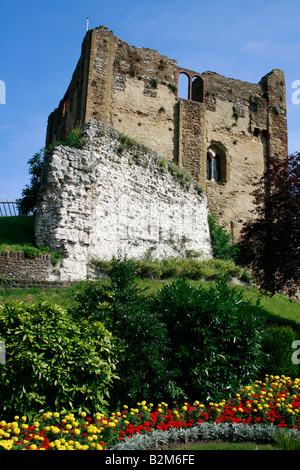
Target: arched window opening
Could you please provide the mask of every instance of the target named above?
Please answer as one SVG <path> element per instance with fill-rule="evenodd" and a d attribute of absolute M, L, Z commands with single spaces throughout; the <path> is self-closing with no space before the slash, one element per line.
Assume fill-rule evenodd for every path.
<path fill-rule="evenodd" d="M 209 155 L 210 154 L 207 154 L 207 158 L 206 173 L 206 178 L 209 182 L 212 178 L 212 161 Z"/>
<path fill-rule="evenodd" d="M 178 97 L 184 99 L 188 100 L 189 98 L 189 79 L 188 75 L 184 73 L 180 73 L 178 79 Z"/>
<path fill-rule="evenodd" d="M 192 99 L 193 101 L 202 102 L 204 101 L 204 92 L 203 79 L 199 76 L 195 76 L 192 81 Z"/>
<path fill-rule="evenodd" d="M 221 181 L 221 168 L 220 155 L 216 154 L 216 155 L 213 161 L 214 164 L 213 169 L 214 180 L 218 182 Z"/>
<path fill-rule="evenodd" d="M 224 182 L 226 181 L 226 158 L 225 153 L 219 149 L 214 147 L 209 149 L 207 153 L 206 172 L 206 177 L 207 181 Z"/>

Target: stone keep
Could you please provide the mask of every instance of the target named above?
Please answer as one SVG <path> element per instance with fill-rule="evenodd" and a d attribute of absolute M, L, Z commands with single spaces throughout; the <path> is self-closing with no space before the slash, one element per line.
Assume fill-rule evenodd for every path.
<path fill-rule="evenodd" d="M 120 132 L 92 119 L 85 126 L 84 136 L 86 141 L 82 149 L 78 149 L 61 146 L 56 147 L 49 157 L 45 166 L 39 203 L 37 209 L 35 228 L 37 246 L 49 246 L 51 250 L 62 252 L 63 258 L 57 270 L 57 277 L 63 281 L 73 281 L 83 279 L 92 273 L 89 268 L 91 259 L 110 259 L 119 252 L 130 258 L 140 259 L 150 256 L 155 260 L 170 256 L 181 256 L 192 252 L 204 260 L 212 256 L 208 223 L 207 218 L 208 213 L 206 195 L 200 191 L 199 185 L 187 174 L 173 164 L 167 162 L 155 152 L 135 143 L 129 148 L 121 148 Z"/>
<path fill-rule="evenodd" d="M 50 115 L 48 121 L 46 145 L 64 139 L 71 129 L 95 119 L 131 136 L 188 171 L 204 189 L 207 195 L 209 209 L 215 212 L 230 225 L 234 234 L 238 236 L 243 223 L 250 217 L 253 204 L 251 195 L 253 184 L 264 172 L 266 156 L 278 155 L 283 158 L 287 153 L 286 92 L 284 73 L 276 69 L 267 74 L 256 84 L 225 77 L 213 72 L 197 72 L 179 67 L 177 61 L 150 49 L 131 46 L 103 26 L 87 32 L 82 45 L 81 55 L 68 88 L 58 107 Z M 178 83 L 182 74 L 188 78 L 188 99 L 178 97 Z"/>

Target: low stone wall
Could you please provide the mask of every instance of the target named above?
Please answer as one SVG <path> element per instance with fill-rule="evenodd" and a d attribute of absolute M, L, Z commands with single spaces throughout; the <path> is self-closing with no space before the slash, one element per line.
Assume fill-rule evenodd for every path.
<path fill-rule="evenodd" d="M 24 287 L 35 284 L 37 285 L 48 284 L 52 284 L 59 281 L 55 271 L 56 270 L 51 261 L 51 255 L 46 253 L 40 254 L 33 258 L 29 257 L 23 252 L 0 252 L 0 278 L 10 281 L 9 284 L 13 286 L 20 286 Z"/>

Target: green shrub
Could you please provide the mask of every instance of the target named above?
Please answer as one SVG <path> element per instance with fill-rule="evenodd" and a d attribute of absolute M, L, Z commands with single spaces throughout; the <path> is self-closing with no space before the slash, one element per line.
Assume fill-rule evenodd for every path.
<path fill-rule="evenodd" d="M 163 287 L 153 299 L 152 308 L 167 327 L 167 332 L 171 345 L 171 354 L 168 359 L 170 368 L 174 369 L 175 376 L 174 380 L 178 388 L 183 390 L 187 399 L 212 400 L 220 400 L 243 384 L 247 383 L 256 378 L 263 358 L 261 347 L 263 326 L 260 306 L 251 304 L 236 288 L 229 288 L 226 279 L 220 279 L 216 284 L 207 289 L 193 287 L 182 278 Z"/>
<path fill-rule="evenodd" d="M 162 260 L 154 260 L 150 259 L 142 260 L 131 260 L 133 268 L 136 271 L 136 275 L 141 278 L 164 279 L 183 277 L 194 280 L 199 280 L 203 279 L 210 280 L 214 280 L 223 275 L 230 277 L 234 277 L 247 280 L 245 274 L 244 269 L 237 265 L 231 260 L 212 259 L 200 261 L 193 256 L 198 254 L 187 253 L 187 257 L 183 258 L 169 257 Z M 111 261 L 94 260 L 93 263 L 99 268 L 101 272 L 108 274 L 111 268 Z"/>
<path fill-rule="evenodd" d="M 111 335 L 100 322 L 73 321 L 65 310 L 55 305 L 44 302 L 27 306 L 23 304 L 11 302 L 0 306 L 0 338 L 5 343 L 6 351 L 6 363 L 1 366 L 0 388 L 1 392 L 1 413 L 7 416 L 20 413 L 39 412 L 43 410 L 53 411 L 81 407 L 88 410 L 92 413 L 105 408 L 110 386 L 115 376 L 114 371 L 116 360 L 117 348 Z"/>
<path fill-rule="evenodd" d="M 285 375 L 290 377 L 293 379 L 298 377 L 300 370 L 299 365 L 293 363 L 292 359 L 292 355 L 294 351 L 292 348 L 292 343 L 300 338 L 291 326 L 285 325 L 273 325 L 268 327 L 267 326 L 263 339 L 262 346 L 266 356 L 262 373 L 278 375 Z"/>
<path fill-rule="evenodd" d="M 137 272 L 141 278 L 149 276 L 158 279 L 164 279 L 184 277 L 194 280 L 206 279 L 207 280 L 214 280 L 223 275 L 240 278 L 243 276 L 243 269 L 236 265 L 235 265 L 233 261 L 228 261 L 216 259 L 213 259 L 201 261 L 193 258 L 180 258 L 170 257 L 160 261 L 156 260 L 142 261 L 137 262 Z"/>
<path fill-rule="evenodd" d="M 157 317 L 156 313 L 150 311 L 147 297 L 142 295 L 135 282 L 136 278 L 135 265 L 133 261 L 118 257 L 113 259 L 106 267 L 106 271 L 110 278 L 110 282 L 86 282 L 83 292 L 76 296 L 79 306 L 69 311 L 77 321 L 95 319 L 101 321 L 112 334 L 119 339 L 118 345 L 122 350 L 116 372 L 120 380 L 115 382 L 112 390 L 110 404 L 115 407 L 126 402 L 134 405 L 137 400 L 161 401 L 165 396 L 165 390 L 171 382 L 171 372 L 166 369 L 166 352 L 168 347 L 165 326 Z"/>
<path fill-rule="evenodd" d="M 208 215 L 209 228 L 210 230 L 212 248 L 214 257 L 219 259 L 228 260 L 232 259 L 233 260 L 237 258 L 238 252 L 238 245 L 234 241 L 232 236 L 228 231 L 227 224 L 224 222 L 220 224 L 217 219 L 217 215 L 214 213 Z"/>

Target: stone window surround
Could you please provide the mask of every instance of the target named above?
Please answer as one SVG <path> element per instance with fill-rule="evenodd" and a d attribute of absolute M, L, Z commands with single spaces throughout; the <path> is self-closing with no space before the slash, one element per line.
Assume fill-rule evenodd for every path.
<path fill-rule="evenodd" d="M 189 70 L 181 68 L 177 68 L 176 73 L 176 79 L 177 89 L 178 89 L 179 80 L 179 76 L 182 74 L 188 77 L 188 98 L 186 98 L 190 101 L 193 101 L 192 97 L 193 95 L 193 81 L 198 78 L 202 80 L 202 96 L 201 100 L 197 100 L 197 102 L 205 102 L 205 81 L 203 77 L 199 73 Z M 178 98 L 178 92 L 177 90 L 176 97 Z"/>
<path fill-rule="evenodd" d="M 212 145 L 208 148 L 207 155 L 207 166 L 209 163 L 209 169 L 210 173 L 208 176 L 208 165 L 206 168 L 206 181 L 210 183 L 226 183 L 227 179 L 227 153 L 226 149 L 221 149 L 214 145 Z M 216 167 L 218 172 L 217 176 L 215 177 Z"/>

